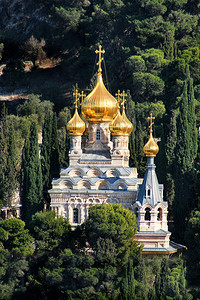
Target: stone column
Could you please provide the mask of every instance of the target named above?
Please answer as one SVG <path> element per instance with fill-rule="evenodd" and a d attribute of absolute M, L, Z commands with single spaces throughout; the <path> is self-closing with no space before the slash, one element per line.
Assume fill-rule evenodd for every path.
<path fill-rule="evenodd" d="M 138 219 L 138 231 L 145 231 L 146 229 L 146 225 L 144 217 L 145 219 L 145 212 L 141 210 L 138 211 L 138 216 L 140 216 Z"/>
<path fill-rule="evenodd" d="M 168 227 L 167 218 L 168 212 L 167 208 L 165 209 L 163 209 L 162 212 L 162 229 L 168 231 Z"/>
<path fill-rule="evenodd" d="M 151 213 L 150 229 L 150 230 L 155 231 L 160 229 L 160 225 L 158 220 L 157 222 L 157 210 L 156 212 L 153 208 L 150 213 Z"/>

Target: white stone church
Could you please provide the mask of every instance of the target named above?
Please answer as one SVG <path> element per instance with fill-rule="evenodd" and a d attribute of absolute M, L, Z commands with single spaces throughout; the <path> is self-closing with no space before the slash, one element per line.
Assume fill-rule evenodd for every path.
<path fill-rule="evenodd" d="M 129 168 L 129 136 L 133 128 L 125 113 L 125 101 L 126 94 L 119 91 L 116 95 L 117 101 L 107 90 L 103 82 L 101 64 L 103 59 L 101 55 L 105 52 L 100 45 L 99 49 L 95 52 L 99 54 L 97 83 L 91 93 L 85 97 L 76 90 L 75 97 L 75 114 L 66 126 L 71 138 L 69 156 L 69 167 L 61 170 L 60 174 L 60 178 L 52 180 L 52 188 L 49 192 L 51 199 L 51 208 L 55 210 L 58 215 L 68 218 L 72 228 L 82 224 L 88 218 L 89 207 L 93 205 L 105 203 L 118 203 L 132 211 L 138 217 L 137 220 L 138 231 L 136 237 L 140 243 L 144 245 L 143 250 L 143 254 L 161 254 L 168 255 L 178 251 L 181 246 L 169 241 L 171 233 L 168 230 L 167 219 L 168 207 L 167 202 L 163 201 L 163 185 L 159 185 L 155 170 L 154 158 L 158 152 L 158 147 L 152 135 L 153 116 L 150 117 L 150 134 L 148 142 L 144 147 L 144 152 L 147 157 L 146 173 L 143 180 L 137 177 L 137 168 Z M 79 114 L 77 103 L 82 97 L 81 110 Z M 122 104 L 122 114 L 120 111 L 120 104 Z"/>

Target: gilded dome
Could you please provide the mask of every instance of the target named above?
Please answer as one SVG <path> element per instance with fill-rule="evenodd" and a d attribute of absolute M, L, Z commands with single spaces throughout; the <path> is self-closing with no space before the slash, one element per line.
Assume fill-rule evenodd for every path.
<path fill-rule="evenodd" d="M 148 142 L 147 142 L 143 148 L 143 151 L 147 157 L 155 157 L 157 154 L 159 150 L 159 148 L 157 144 L 154 140 L 153 136 L 152 135 L 152 130 L 150 130 L 150 134 Z"/>
<path fill-rule="evenodd" d="M 70 135 L 82 135 L 84 133 L 85 129 L 85 123 L 80 117 L 77 110 L 77 108 L 76 106 L 74 116 L 72 118 L 68 123 L 67 125 L 67 129 Z"/>
<path fill-rule="evenodd" d="M 113 120 L 117 113 L 118 107 L 116 99 L 109 93 L 105 86 L 103 82 L 102 75 L 101 73 L 98 73 L 98 76 L 96 85 L 91 93 L 86 97 L 82 103 L 82 113 L 88 122 L 109 122 Z"/>
<path fill-rule="evenodd" d="M 111 130 L 112 135 L 120 135 L 118 136 L 125 135 L 130 135 L 127 132 L 127 123 L 123 118 L 120 113 L 119 107 L 118 110 L 117 114 L 110 124 L 109 126 L 110 132 Z"/>
<path fill-rule="evenodd" d="M 85 118 L 81 112 L 81 119 L 84 121 L 85 125 L 85 129 L 84 134 L 87 135 L 88 135 L 88 130 L 89 124 L 87 120 Z"/>
<path fill-rule="evenodd" d="M 122 117 L 126 123 L 127 125 L 126 129 L 127 135 L 130 135 L 133 129 L 133 125 L 132 124 L 127 117 L 125 113 L 125 108 L 123 107 Z"/>

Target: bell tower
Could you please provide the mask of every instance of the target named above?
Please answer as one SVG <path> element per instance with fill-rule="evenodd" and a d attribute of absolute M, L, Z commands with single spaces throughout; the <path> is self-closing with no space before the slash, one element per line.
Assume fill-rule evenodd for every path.
<path fill-rule="evenodd" d="M 150 133 L 148 141 L 143 148 L 143 150 L 147 158 L 146 170 L 144 178 L 142 184 L 138 185 L 137 201 L 133 205 L 133 210 L 137 217 L 137 227 L 138 231 L 136 236 L 140 243 L 144 244 L 144 250 L 148 248 L 154 252 L 156 248 L 160 249 L 165 249 L 170 247 L 169 243 L 169 239 L 171 234 L 168 230 L 167 220 L 168 208 L 168 203 L 165 201 L 163 201 L 163 185 L 159 184 L 155 170 L 154 158 L 157 154 L 159 150 L 158 146 L 155 141 L 152 134 L 153 132 L 152 127 L 154 123 L 153 120 L 155 119 L 151 113 L 149 119 L 150 123 L 149 127 Z"/>

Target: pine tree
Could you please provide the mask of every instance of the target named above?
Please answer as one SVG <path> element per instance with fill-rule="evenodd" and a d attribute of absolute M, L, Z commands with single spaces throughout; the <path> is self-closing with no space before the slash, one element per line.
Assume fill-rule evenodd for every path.
<path fill-rule="evenodd" d="M 29 137 L 26 139 L 22 154 L 22 164 L 21 189 L 22 211 L 22 218 L 28 225 L 31 220 L 32 216 L 38 211 L 39 211 L 43 208 L 42 197 L 42 178 L 41 165 L 39 157 L 38 135 L 36 123 L 34 122 L 31 124 Z"/>

